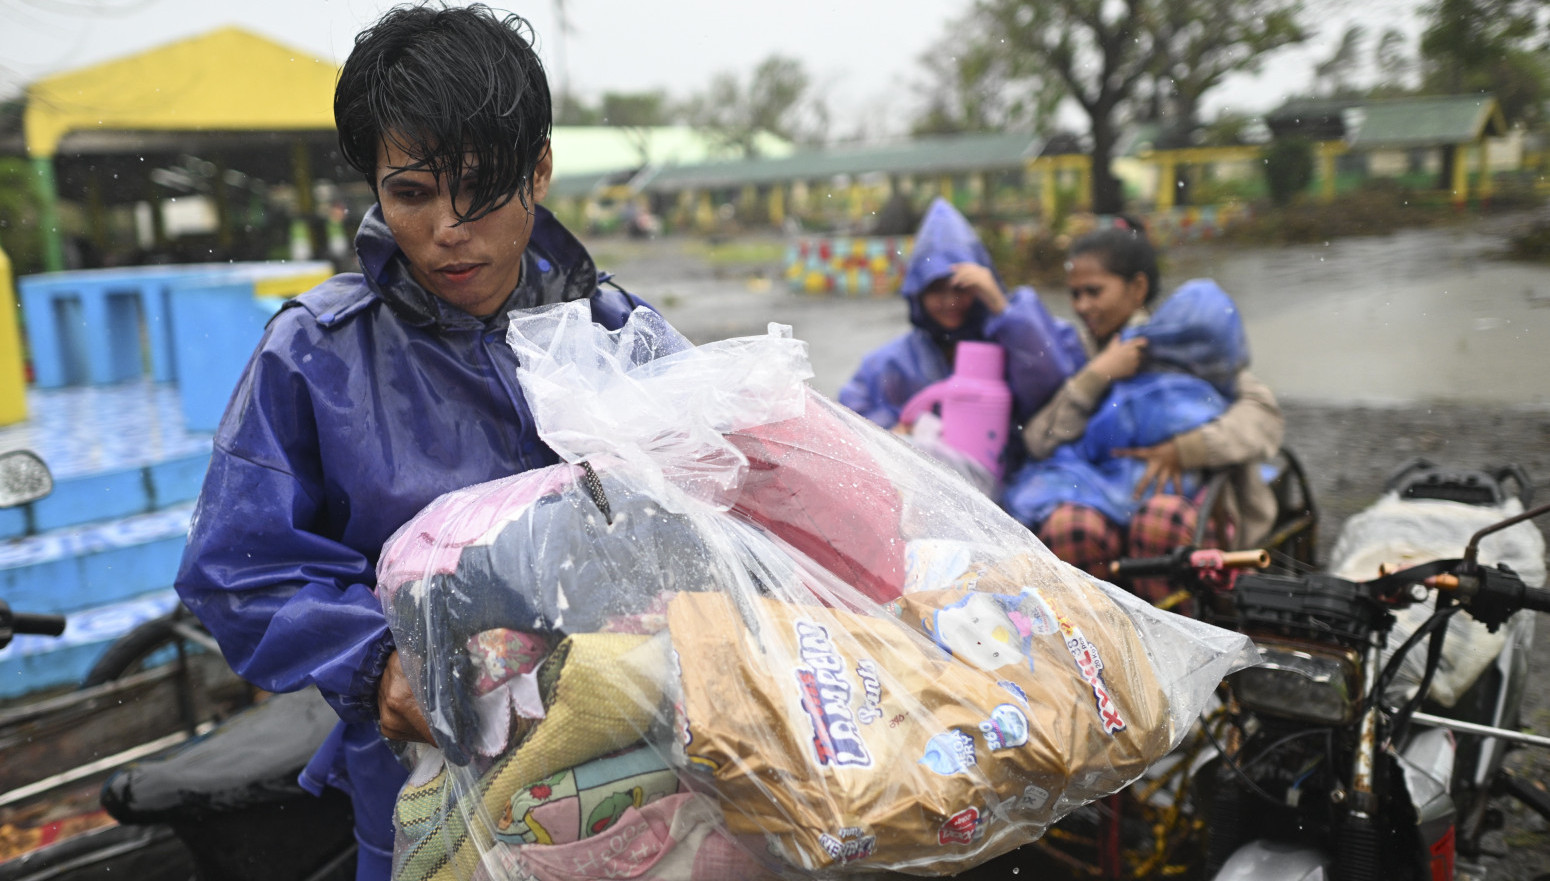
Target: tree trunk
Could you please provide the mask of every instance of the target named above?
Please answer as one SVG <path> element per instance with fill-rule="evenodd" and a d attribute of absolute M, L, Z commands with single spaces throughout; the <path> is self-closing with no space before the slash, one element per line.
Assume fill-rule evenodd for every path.
<path fill-rule="evenodd" d="M 1092 212 L 1102 215 L 1119 213 L 1123 208 L 1123 193 L 1118 179 L 1113 175 L 1110 164 L 1116 138 L 1111 117 L 1112 110 L 1094 113 L 1092 119 L 1092 133 L 1093 137 L 1091 187 Z"/>
<path fill-rule="evenodd" d="M 1181 90 L 1175 94 L 1175 110 L 1178 129 L 1180 133 L 1187 136 L 1192 134 L 1199 125 L 1199 112 L 1200 94 L 1187 94 Z"/>

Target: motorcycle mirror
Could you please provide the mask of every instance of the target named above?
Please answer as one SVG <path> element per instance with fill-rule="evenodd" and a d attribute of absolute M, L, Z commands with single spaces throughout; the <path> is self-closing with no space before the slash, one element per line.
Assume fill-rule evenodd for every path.
<path fill-rule="evenodd" d="M 50 494 L 53 488 L 53 478 L 47 466 L 40 457 L 27 449 L 0 453 L 0 508 L 17 507 L 40 499 Z"/>
<path fill-rule="evenodd" d="M 1490 534 L 1550 512 L 1550 503 L 1526 511 L 1479 530 L 1471 537 L 1465 550 L 1463 560 L 1472 567 L 1477 558 L 1479 545 L 1483 538 Z"/>

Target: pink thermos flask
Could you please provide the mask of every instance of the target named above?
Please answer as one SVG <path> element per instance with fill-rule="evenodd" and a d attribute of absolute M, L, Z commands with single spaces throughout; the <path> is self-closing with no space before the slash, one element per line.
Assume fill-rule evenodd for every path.
<path fill-rule="evenodd" d="M 986 342 L 960 341 L 957 345 L 952 376 L 922 389 L 907 402 L 901 413 L 900 421 L 911 425 L 924 412 L 938 406 L 942 425 L 941 441 L 978 462 L 998 478 L 1002 476 L 1001 456 L 1008 438 L 1012 412 L 1012 394 L 1003 377 L 1005 354 L 999 345 Z"/>

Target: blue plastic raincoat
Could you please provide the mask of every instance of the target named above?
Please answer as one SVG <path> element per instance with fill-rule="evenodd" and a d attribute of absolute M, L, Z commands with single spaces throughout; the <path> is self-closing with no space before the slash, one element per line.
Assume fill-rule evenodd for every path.
<path fill-rule="evenodd" d="M 886 429 L 895 425 L 905 404 L 920 390 L 949 376 L 952 371 L 945 352 L 961 340 L 997 342 L 1006 351 L 1006 378 L 1014 399 L 1014 419 L 1020 423 L 1037 411 L 1085 359 L 1076 328 L 1051 316 L 1031 287 L 1019 287 L 1007 292 L 1008 306 L 1000 315 L 991 315 L 982 303 L 976 302 L 963 326 L 952 332 L 936 324 L 925 312 L 919 297 L 932 283 L 951 274 L 953 264 L 971 262 L 993 269 L 989 254 L 968 221 L 943 198 L 932 202 L 915 238 L 912 254 L 901 289 L 914 329 L 866 355 L 854 376 L 839 392 L 838 401 Z"/>
<path fill-rule="evenodd" d="M 516 378 L 516 356 L 506 343 L 507 310 L 590 297 L 594 321 L 616 329 L 641 301 L 623 292 L 599 289 L 599 274 L 583 246 L 546 211 L 539 207 L 519 285 L 501 313 L 484 320 L 447 306 L 413 281 L 400 251 L 375 206 L 363 221 L 355 243 L 366 274 L 342 274 L 294 300 L 272 320 L 224 414 L 176 584 L 180 597 L 213 632 L 235 672 L 261 688 L 284 693 L 315 685 L 344 720 L 303 773 L 302 784 L 315 791 L 328 784 L 352 793 L 362 862 L 385 868 L 392 849 L 391 809 L 405 774 L 377 729 L 377 686 L 394 645 L 373 587 L 379 550 L 394 530 L 443 492 L 556 463 L 556 456 L 539 438 Z"/>

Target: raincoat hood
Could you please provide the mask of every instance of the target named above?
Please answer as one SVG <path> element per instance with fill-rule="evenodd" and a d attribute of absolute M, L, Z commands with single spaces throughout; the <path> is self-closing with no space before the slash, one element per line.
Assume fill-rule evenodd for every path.
<path fill-rule="evenodd" d="M 976 302 L 960 328 L 950 331 L 940 326 L 925 313 L 919 297 L 933 282 L 950 275 L 954 264 L 967 262 L 979 264 L 995 272 L 988 251 L 967 219 L 946 200 L 938 196 L 930 205 L 915 238 L 912 253 L 900 291 L 909 303 L 911 324 L 928 332 L 941 343 L 955 342 L 962 339 L 981 340 L 988 313 L 983 304 Z"/>
<path fill-rule="evenodd" d="M 601 279 L 593 261 L 582 244 L 542 206 L 534 204 L 534 228 L 523 258 L 523 274 L 517 289 L 518 301 L 508 303 L 498 314 L 503 314 L 513 308 L 528 308 L 590 297 L 597 289 Z M 364 216 L 356 235 L 355 246 L 368 286 L 407 323 L 419 327 L 455 326 L 470 321 L 471 316 L 447 304 L 422 287 L 411 275 L 408 262 L 382 216 L 380 205 L 374 204 Z"/>

